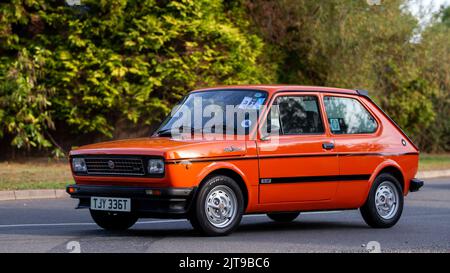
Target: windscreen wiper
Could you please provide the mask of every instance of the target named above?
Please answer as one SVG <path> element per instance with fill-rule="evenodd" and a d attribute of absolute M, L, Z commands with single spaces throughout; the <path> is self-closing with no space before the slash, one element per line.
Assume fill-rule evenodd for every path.
<path fill-rule="evenodd" d="M 171 136 L 172 134 L 172 128 L 167 128 L 169 129 L 163 129 L 157 132 L 156 135 L 159 136 Z M 191 134 L 195 133 L 197 131 L 203 132 L 202 131 L 201 129 L 197 129 L 192 127 L 185 127 L 183 128 L 187 128 L 187 130 L 190 130 Z M 183 127 L 179 127 L 178 129 L 180 132 Z"/>
<path fill-rule="evenodd" d="M 170 136 L 172 135 L 171 130 L 173 129 L 161 129 L 163 130 L 159 130 L 156 134 L 158 136 Z"/>

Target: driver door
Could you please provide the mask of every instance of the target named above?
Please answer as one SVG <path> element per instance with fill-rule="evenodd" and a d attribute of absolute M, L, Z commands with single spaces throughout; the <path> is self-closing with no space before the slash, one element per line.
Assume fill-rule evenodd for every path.
<path fill-rule="evenodd" d="M 325 201 L 332 199 L 337 189 L 339 170 L 337 153 L 334 148 L 334 141 L 326 131 L 326 125 L 323 121 L 323 109 L 320 94 L 302 92 L 294 93 L 279 93 L 272 101 L 272 104 L 266 120 L 270 131 L 270 136 L 257 141 L 258 148 L 260 179 L 260 204 L 291 202 Z"/>

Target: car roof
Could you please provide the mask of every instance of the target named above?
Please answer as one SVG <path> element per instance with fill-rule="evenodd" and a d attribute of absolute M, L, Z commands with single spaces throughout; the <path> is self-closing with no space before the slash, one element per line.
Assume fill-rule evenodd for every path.
<path fill-rule="evenodd" d="M 192 91 L 193 92 L 219 90 L 234 90 L 238 89 L 243 90 L 241 89 L 248 90 L 260 90 L 268 92 L 271 95 L 276 92 L 283 91 L 306 91 L 327 92 L 347 94 L 353 94 L 358 95 L 358 90 L 329 87 L 311 86 L 301 85 L 293 85 L 273 84 L 269 85 L 259 84 L 254 85 L 236 85 L 218 86 L 206 88 L 203 88 Z"/>

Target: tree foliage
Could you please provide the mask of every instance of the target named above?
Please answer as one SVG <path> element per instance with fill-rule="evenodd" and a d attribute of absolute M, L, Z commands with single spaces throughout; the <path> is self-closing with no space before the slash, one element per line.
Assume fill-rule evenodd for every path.
<path fill-rule="evenodd" d="M 381 5 L 369 6 L 366 1 L 340 0 L 236 0 L 232 1 L 216 0 L 81 0 L 81 6 L 68 6 L 64 0 L 9 0 L 0 2 L 0 138 L 19 148 L 59 148 L 58 139 L 52 136 L 63 131 L 69 137 L 86 134 L 111 138 L 121 122 L 131 123 L 136 128 L 156 124 L 187 91 L 204 86 L 250 83 L 287 83 L 367 89 L 377 102 L 407 131 L 423 150 L 433 152 L 450 150 L 450 66 L 450 8 L 443 9 L 420 34 L 420 39 L 415 39 L 420 28 L 418 20 L 405 9 L 405 0 L 381 1 Z"/>
<path fill-rule="evenodd" d="M 271 0 L 267 1 L 247 1 L 247 6 L 255 31 L 269 44 L 267 53 L 273 62 L 278 62 L 278 81 L 285 83 L 368 89 L 370 94 L 416 142 L 424 151 L 433 152 L 449 150 L 450 143 L 448 123 L 450 119 L 449 107 L 450 41 L 448 18 L 450 9 L 443 10 L 421 34 L 421 39 L 415 40 L 419 26 L 418 20 L 407 11 L 402 0 L 382 1 L 381 5 L 369 6 L 366 1 L 338 0 L 329 1 L 325 0 L 310 1 L 306 0 Z"/>
<path fill-rule="evenodd" d="M 80 6 L 69 7 L 64 1 L 30 0 L 12 0 L 1 4 L 0 47 L 1 58 L 0 75 L 1 132 L 12 135 L 14 139 L 11 144 L 19 148 L 32 146 L 47 147 L 52 145 L 49 132 L 55 129 L 53 121 L 60 121 L 67 125 L 71 134 L 96 133 L 111 138 L 116 121 L 124 118 L 137 126 L 158 122 L 185 93 L 197 87 L 222 84 L 257 83 L 271 80 L 273 76 L 256 63 L 264 44 L 257 36 L 244 33 L 226 15 L 222 1 L 190 0 L 176 1 L 136 0 L 122 0 L 82 1 Z"/>

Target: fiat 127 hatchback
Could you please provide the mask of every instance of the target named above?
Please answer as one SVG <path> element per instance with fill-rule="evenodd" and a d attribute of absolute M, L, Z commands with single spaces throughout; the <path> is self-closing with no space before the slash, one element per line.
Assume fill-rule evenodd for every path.
<path fill-rule="evenodd" d="M 209 236 L 229 234 L 237 228 L 244 214 L 265 214 L 274 221 L 287 222 L 292 221 L 303 211 L 359 209 L 366 223 L 375 228 L 387 228 L 396 224 L 402 213 L 404 198 L 409 192 L 418 191 L 424 182 L 415 178 L 418 166 L 418 149 L 402 130 L 370 99 L 366 91 L 308 86 L 251 85 L 209 88 L 190 92 L 172 112 L 151 137 L 98 143 L 77 148 L 70 152 L 70 162 L 75 184 L 67 186 L 67 192 L 79 201 L 78 208 L 88 208 L 93 219 L 100 227 L 110 230 L 127 230 L 140 218 L 187 218 L 195 229 Z"/>

